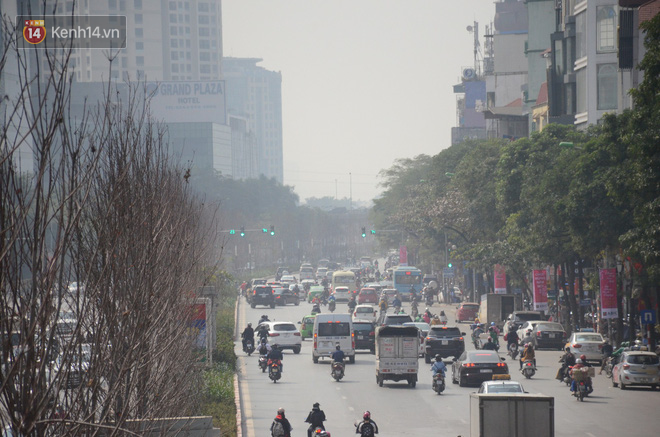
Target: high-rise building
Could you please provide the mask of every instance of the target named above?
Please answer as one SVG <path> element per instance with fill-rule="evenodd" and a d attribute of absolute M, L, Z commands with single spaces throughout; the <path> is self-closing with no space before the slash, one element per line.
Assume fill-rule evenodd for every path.
<path fill-rule="evenodd" d="M 249 131 L 254 132 L 256 144 L 258 167 L 258 173 L 270 178 L 275 178 L 278 182 L 283 183 L 283 147 L 282 122 L 281 73 L 267 70 L 256 64 L 263 60 L 256 58 L 223 58 L 223 73 L 226 84 L 227 93 L 226 98 L 228 114 L 242 117 L 247 120 Z"/>

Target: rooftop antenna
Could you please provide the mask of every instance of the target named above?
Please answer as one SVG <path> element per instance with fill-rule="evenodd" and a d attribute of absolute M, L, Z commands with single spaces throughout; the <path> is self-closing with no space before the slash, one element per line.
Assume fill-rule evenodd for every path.
<path fill-rule="evenodd" d="M 467 31 L 473 34 L 474 38 L 474 67 L 476 75 L 479 76 L 481 75 L 481 71 L 479 67 L 479 63 L 478 58 L 480 44 L 479 41 L 479 29 L 478 31 L 479 26 L 478 22 L 474 21 L 472 25 L 467 25 Z"/>

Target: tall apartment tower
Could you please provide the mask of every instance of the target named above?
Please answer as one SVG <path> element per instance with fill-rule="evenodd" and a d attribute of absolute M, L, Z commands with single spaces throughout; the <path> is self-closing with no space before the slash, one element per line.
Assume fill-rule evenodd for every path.
<path fill-rule="evenodd" d="M 250 130 L 254 133 L 256 142 L 258 168 L 258 172 L 269 178 L 275 178 L 278 182 L 283 183 L 283 147 L 282 122 L 281 73 L 267 70 L 257 65 L 263 59 L 253 58 L 223 58 L 223 73 L 226 84 L 226 92 L 227 111 L 230 116 L 234 115 L 246 119 Z"/>
<path fill-rule="evenodd" d="M 109 77 L 118 80 L 176 81 L 181 80 L 217 80 L 222 78 L 221 64 L 222 56 L 222 25 L 221 0 L 76 0 L 75 5 L 73 0 L 48 0 L 51 9 L 56 2 L 56 14 L 97 15 L 125 15 L 127 19 L 127 47 L 117 52 L 110 71 L 107 50 L 76 50 L 72 56 L 75 69 L 75 79 L 79 82 L 96 82 L 107 81 Z"/>

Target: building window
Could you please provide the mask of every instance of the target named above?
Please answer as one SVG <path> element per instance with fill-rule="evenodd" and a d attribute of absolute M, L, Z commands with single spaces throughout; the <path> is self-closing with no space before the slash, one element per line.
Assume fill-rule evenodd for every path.
<path fill-rule="evenodd" d="M 108 0 L 108 5 L 109 9 L 117 9 L 117 0 Z"/>
<path fill-rule="evenodd" d="M 143 22 L 143 15 L 141 14 L 135 14 L 135 23 L 138 24 L 142 24 Z"/>
<path fill-rule="evenodd" d="M 170 23 L 177 23 L 177 18 L 176 14 L 170 14 Z"/>
<path fill-rule="evenodd" d="M 172 51 L 171 54 L 171 60 L 176 61 L 180 60 L 179 59 L 178 52 L 174 51 Z"/>
<path fill-rule="evenodd" d="M 199 3 L 198 6 L 198 11 L 201 12 L 209 12 L 209 4 L 207 3 Z"/>
<path fill-rule="evenodd" d="M 172 72 L 177 73 L 179 72 L 179 65 L 177 64 L 172 64 L 171 69 L 172 67 Z"/>
<path fill-rule="evenodd" d="M 209 23 L 209 17 L 206 15 L 199 15 L 198 19 L 198 23 L 208 25 Z"/>
<path fill-rule="evenodd" d="M 576 72 L 576 92 L 577 94 L 576 111 L 578 114 L 588 111 L 587 102 L 587 68 L 582 68 Z"/>
<path fill-rule="evenodd" d="M 137 11 L 138 10 L 142 9 L 142 0 L 134 0 L 134 7 Z"/>
<path fill-rule="evenodd" d="M 205 62 L 210 62 L 210 53 L 206 52 L 200 52 L 199 57 L 200 61 Z"/>
<path fill-rule="evenodd" d="M 199 36 L 202 37 L 208 37 L 210 34 L 209 29 L 205 27 L 200 27 L 198 30 Z"/>
<path fill-rule="evenodd" d="M 600 110 L 617 109 L 617 68 L 615 63 L 608 64 L 601 64 L 597 66 L 597 108 Z"/>
<path fill-rule="evenodd" d="M 597 50 L 600 52 L 611 52 L 616 50 L 616 14 L 614 6 L 602 6 L 597 8 Z"/>
<path fill-rule="evenodd" d="M 144 50 L 144 43 L 142 42 L 137 42 L 135 43 L 136 51 L 140 51 Z"/>
<path fill-rule="evenodd" d="M 170 44 L 172 48 L 178 48 L 178 40 L 174 39 L 173 39 L 169 42 L 172 44 Z"/>
<path fill-rule="evenodd" d="M 576 22 L 575 26 L 576 32 L 576 59 L 579 59 L 583 57 L 587 56 L 587 30 L 586 11 L 583 11 L 576 16 Z"/>
<path fill-rule="evenodd" d="M 135 30 L 135 34 L 136 38 L 142 38 L 143 36 L 143 28 L 136 28 Z"/>
<path fill-rule="evenodd" d="M 144 56 L 136 56 L 136 65 L 139 66 L 144 66 Z"/>

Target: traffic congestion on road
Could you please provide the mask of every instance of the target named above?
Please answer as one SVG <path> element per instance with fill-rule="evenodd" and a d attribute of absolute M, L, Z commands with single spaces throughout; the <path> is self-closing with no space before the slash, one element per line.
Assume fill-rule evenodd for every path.
<path fill-rule="evenodd" d="M 348 301 L 343 289 L 341 301 L 333 296 L 332 278 L 325 273 L 314 279 L 318 285 L 302 284 L 296 276 L 283 282 L 270 278 L 265 282 L 276 296 L 284 288 L 296 297 L 296 301 L 274 306 L 260 298 L 250 284 L 245 284 L 238 308 L 237 328 L 240 334 L 250 322 L 257 332 L 266 325 L 271 330 L 256 334 L 256 344 L 267 343 L 264 351 L 272 363 L 272 347 L 281 350 L 281 377 L 274 383 L 259 366 L 259 354 L 239 353 L 239 373 L 242 419 L 245 435 L 264 435 L 270 429 L 278 408 L 284 408 L 295 435 L 303 435 L 310 427 L 305 420 L 316 402 L 327 417 L 323 425 L 334 436 L 353 434 L 365 411 L 378 423 L 379 435 L 424 435 L 465 436 L 470 434 L 470 395 L 474 393 L 504 393 L 511 396 L 542 395 L 553 398 L 554 435 L 603 436 L 629 432 L 633 425 L 636 432 L 653 433 L 659 423 L 653 414 L 658 397 L 660 371 L 657 354 L 635 345 L 610 351 L 600 334 L 584 331 L 567 335 L 561 325 L 533 312 L 518 311 L 491 327 L 480 324 L 478 310 L 456 292 L 452 302 L 445 302 L 441 292 L 426 300 L 435 284 L 407 288 L 412 292 L 405 303 L 400 296 L 387 273 L 380 278 L 363 278 L 378 296 L 377 303 L 356 304 L 361 290 L 359 282 L 349 285 Z M 342 353 L 341 378 L 331 365 L 338 345 Z M 517 333 L 533 317 L 542 317 L 535 330 Z M 607 355 L 620 356 L 618 365 L 607 360 L 601 371 L 603 345 Z M 580 382 L 588 382 L 589 392 L 580 390 Z M 597 340 L 594 354 L 587 340 Z M 309 300 L 308 295 L 316 286 L 318 293 Z M 403 376 L 396 374 L 396 367 L 405 368 Z M 519 347 L 514 352 L 507 349 L 512 343 Z M 434 373 L 442 374 L 446 377 L 434 380 Z M 537 435 L 545 435 L 546 429 L 538 429 Z M 418 306 L 417 317 L 410 316 Z"/>

